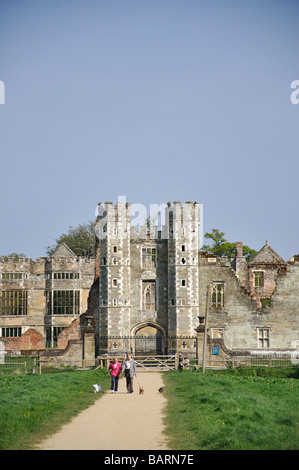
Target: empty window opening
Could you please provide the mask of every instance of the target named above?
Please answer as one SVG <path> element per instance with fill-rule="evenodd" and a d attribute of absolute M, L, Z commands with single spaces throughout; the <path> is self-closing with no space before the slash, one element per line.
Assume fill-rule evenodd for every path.
<path fill-rule="evenodd" d="M 263 271 L 255 271 L 254 274 L 254 283 L 255 287 L 263 287 L 264 283 L 264 275 Z"/>
<path fill-rule="evenodd" d="M 219 308 L 223 307 L 224 305 L 224 284 L 219 282 L 220 283 L 215 283 L 212 285 L 211 296 L 211 303 L 212 307 Z"/>
<path fill-rule="evenodd" d="M 6 290 L 8 291 L 2 290 L 2 298 L 0 295 L 0 315 L 10 315 L 14 316 L 19 315 L 27 315 L 27 307 L 28 291 L 24 290 Z"/>

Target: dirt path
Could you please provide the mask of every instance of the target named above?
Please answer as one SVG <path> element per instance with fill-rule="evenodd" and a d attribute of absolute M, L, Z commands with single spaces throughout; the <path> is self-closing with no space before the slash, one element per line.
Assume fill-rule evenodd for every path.
<path fill-rule="evenodd" d="M 163 409 L 166 404 L 166 398 L 157 391 L 163 384 L 162 374 L 158 372 L 139 372 L 137 378 L 134 378 L 134 393 L 126 394 L 125 378 L 120 379 L 118 394 L 107 392 L 91 406 L 78 415 L 69 423 L 65 425 L 55 434 L 43 442 L 38 448 L 42 450 L 162 450 L 168 450 L 166 439 L 163 433 Z M 144 395 L 139 395 L 138 380 L 144 389 Z"/>

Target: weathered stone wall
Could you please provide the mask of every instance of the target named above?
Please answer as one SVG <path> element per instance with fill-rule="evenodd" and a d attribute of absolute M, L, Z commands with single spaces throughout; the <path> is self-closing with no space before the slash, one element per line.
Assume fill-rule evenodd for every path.
<path fill-rule="evenodd" d="M 186 202 L 183 207 L 179 201 L 168 205 L 166 216 L 166 222 L 169 228 L 168 253 L 168 303 L 171 313 L 169 317 L 168 331 L 170 335 L 188 335 L 193 333 L 198 323 L 197 317 L 198 313 L 198 261 L 199 239 L 199 207 L 198 203 Z"/>
<path fill-rule="evenodd" d="M 83 359 L 83 339 L 78 340 L 70 340 L 64 350 L 54 350 L 42 351 L 40 354 L 40 361 L 41 367 L 50 366 L 57 366 L 66 365 L 80 367 L 84 366 Z"/>
<path fill-rule="evenodd" d="M 68 340 L 67 333 L 70 338 L 78 338 L 80 334 L 71 324 L 79 315 L 52 315 L 49 300 L 54 290 L 74 290 L 80 292 L 80 314 L 86 312 L 87 308 L 89 292 L 94 280 L 95 272 L 95 260 L 74 256 L 66 246 L 62 250 L 58 249 L 50 258 L 40 258 L 35 261 L 30 259 L 0 258 L 0 297 L 4 291 L 22 291 L 27 292 L 27 314 L 21 315 L 0 315 L 0 335 L 3 328 L 21 328 L 21 337 L 2 337 L 7 350 L 45 349 L 46 345 L 46 329 L 57 327 L 66 329 L 60 337 L 58 343 L 58 347 L 65 347 Z M 55 273 L 71 273 L 75 274 L 72 279 L 55 279 Z M 12 279 L 6 279 L 9 272 L 9 277 L 14 277 L 13 273 L 17 275 Z"/>
<path fill-rule="evenodd" d="M 183 205 L 179 202 L 167 203 L 165 225 L 159 233 L 156 227 L 141 226 L 138 230 L 130 226 L 130 205 L 121 202 L 114 207 L 112 203 L 105 203 L 99 222 L 104 231 L 97 241 L 97 260 L 76 257 L 67 246 L 62 244 L 50 258 L 16 260 L 12 258 L 0 260 L 0 273 L 22 273 L 21 278 L 10 279 L 0 276 L 0 292 L 7 290 L 26 290 L 28 294 L 27 315 L 0 315 L 0 328 L 22 328 L 22 337 L 1 338 L 1 346 L 7 350 L 43 350 L 46 345 L 46 329 L 64 328 L 58 336 L 57 351 L 52 351 L 57 357 L 66 354 L 72 349 L 76 357 L 84 357 L 84 342 L 82 334 L 86 326 L 86 316 L 92 316 L 96 335 L 95 354 L 115 348 L 119 352 L 125 352 L 132 346 L 128 337 L 136 335 L 171 337 L 188 336 L 186 349 L 194 349 L 193 338 L 199 321 L 208 311 L 208 347 L 210 352 L 215 341 L 220 343 L 223 356 L 235 355 L 242 351 L 243 356 L 261 349 L 259 338 L 260 330 L 269 331 L 269 345 L 262 349 L 281 350 L 294 350 L 299 348 L 298 302 L 299 298 L 299 255 L 286 263 L 266 244 L 248 265 L 243 256 L 241 243 L 237 242 L 237 255 L 233 264 L 224 258 L 220 259 L 213 254 L 199 251 L 199 226 L 200 222 L 199 205 L 190 201 Z M 80 315 L 53 314 L 49 301 L 55 290 L 71 290 L 80 292 Z M 264 283 L 261 288 L 253 286 L 254 270 L 264 271 Z M 183 339 L 175 340 L 167 340 L 168 352 L 173 352 L 183 345 Z M 212 301 L 212 291 L 218 283 L 222 293 L 221 302 L 216 305 Z M 143 261 L 143 250 L 154 250 L 153 264 Z M 70 278 L 58 278 L 58 273 L 78 273 Z M 270 306 L 261 308 L 262 298 L 270 299 Z"/>
<path fill-rule="evenodd" d="M 269 309 L 264 309 L 263 321 L 265 325 L 271 327 L 270 347 L 283 349 L 290 348 L 299 349 L 299 260 L 296 256 L 296 261 L 286 263 L 286 268 L 281 268 L 276 278 L 276 286 L 271 298 L 271 305 Z"/>
<path fill-rule="evenodd" d="M 44 321 L 46 305 L 45 298 L 46 279 L 45 270 L 45 258 L 37 259 L 35 262 L 30 259 L 20 259 L 17 261 L 13 258 L 2 258 L 0 261 L 0 292 L 2 297 L 2 291 L 27 291 L 27 315 L 0 315 L 0 327 L 21 327 L 23 333 L 32 328 L 42 335 L 44 335 Z M 18 273 L 22 275 L 22 279 L 4 279 L 5 273 Z"/>
<path fill-rule="evenodd" d="M 229 349 L 254 350 L 258 349 L 258 328 L 269 329 L 270 335 L 270 348 L 290 349 L 298 347 L 295 342 L 299 340 L 298 294 L 299 290 L 299 262 L 288 263 L 286 269 L 282 268 L 276 278 L 276 287 L 272 295 L 270 307 L 258 308 L 254 298 L 241 284 L 229 264 L 216 259 L 214 263 L 208 262 L 208 257 L 202 253 L 200 260 L 199 278 L 201 303 L 199 311 L 201 316 L 205 316 L 205 297 L 207 286 L 214 282 L 224 281 L 224 306 L 218 309 L 211 307 L 211 299 L 209 295 L 208 324 L 210 335 L 213 329 L 223 329 L 225 347 Z"/>
<path fill-rule="evenodd" d="M 40 334 L 36 329 L 30 328 L 23 334 L 19 337 L 9 338 L 1 338 L 0 342 L 1 342 L 4 347 L 4 350 L 8 352 L 14 352 L 35 351 L 42 350 L 45 346 L 45 342 L 44 335 Z"/>

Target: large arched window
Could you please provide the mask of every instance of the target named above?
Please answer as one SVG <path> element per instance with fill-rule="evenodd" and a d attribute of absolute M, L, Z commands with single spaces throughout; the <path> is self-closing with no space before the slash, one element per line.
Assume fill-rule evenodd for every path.
<path fill-rule="evenodd" d="M 215 282 L 212 284 L 211 293 L 211 306 L 215 308 L 220 308 L 224 306 L 224 284 L 221 282 Z"/>

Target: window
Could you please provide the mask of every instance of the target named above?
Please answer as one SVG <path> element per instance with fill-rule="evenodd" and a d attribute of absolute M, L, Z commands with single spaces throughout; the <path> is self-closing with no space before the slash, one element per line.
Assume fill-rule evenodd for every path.
<path fill-rule="evenodd" d="M 23 273 L 21 272 L 9 272 L 5 273 L 2 273 L 2 279 L 5 280 L 21 280 L 23 277 Z"/>
<path fill-rule="evenodd" d="M 151 283 L 147 285 L 146 286 L 144 290 L 144 310 L 148 311 L 152 311 L 155 310 L 155 294 L 156 296 L 155 289 L 155 283 Z"/>
<path fill-rule="evenodd" d="M 106 265 L 106 257 L 102 257 L 102 265 Z"/>
<path fill-rule="evenodd" d="M 49 310 L 48 309 L 49 314 L 56 315 L 79 315 L 80 311 L 80 291 L 76 290 L 54 290 L 52 293 L 52 304 L 51 301 L 51 295 L 49 295 L 49 302 L 48 306 Z"/>
<path fill-rule="evenodd" d="M 184 287 L 186 286 L 186 281 L 187 280 L 183 279 L 181 281 L 181 286 Z"/>
<path fill-rule="evenodd" d="M 215 308 L 220 308 L 224 306 L 224 284 L 221 282 L 213 283 L 211 293 L 211 306 Z"/>
<path fill-rule="evenodd" d="M 269 348 L 270 346 L 270 329 L 268 328 L 259 328 L 257 329 L 258 341 L 258 348 Z"/>
<path fill-rule="evenodd" d="M 6 291 L 2 291 L 2 299 L 0 296 L 0 315 L 27 315 L 27 304 L 28 292 L 25 290 L 10 290 Z"/>
<path fill-rule="evenodd" d="M 175 300 L 173 297 L 170 302 L 170 303 L 173 307 L 175 304 Z"/>
<path fill-rule="evenodd" d="M 264 275 L 263 271 L 255 271 L 254 274 L 254 283 L 255 287 L 263 287 L 264 283 Z"/>
<path fill-rule="evenodd" d="M 151 268 L 156 266 L 156 249 L 154 248 L 142 248 L 142 266 L 144 267 Z"/>
<path fill-rule="evenodd" d="M 117 279 L 112 279 L 112 287 L 117 287 L 118 286 L 118 282 Z"/>
<path fill-rule="evenodd" d="M 1 328 L 1 337 L 7 338 L 10 337 L 19 337 L 21 336 L 21 332 L 22 328 L 18 327 L 4 327 L 6 328 Z"/>
<path fill-rule="evenodd" d="M 211 328 L 212 339 L 222 339 L 223 337 L 223 330 L 224 332 L 223 328 Z"/>
<path fill-rule="evenodd" d="M 117 246 L 113 246 L 113 253 L 117 253 Z"/>
<path fill-rule="evenodd" d="M 181 247 L 181 251 L 185 252 L 185 245 L 182 245 Z"/>
<path fill-rule="evenodd" d="M 46 329 L 46 347 L 49 348 L 53 348 L 57 347 L 57 345 L 58 335 L 62 332 L 63 328 L 64 327 L 49 327 L 47 328 Z"/>
<path fill-rule="evenodd" d="M 112 265 L 117 265 L 118 263 L 118 262 L 117 258 L 113 258 L 112 263 L 114 264 Z"/>
<path fill-rule="evenodd" d="M 64 280 L 79 279 L 79 273 L 69 272 L 55 272 L 57 273 L 53 273 L 53 276 L 54 280 Z"/>
<path fill-rule="evenodd" d="M 113 306 L 117 306 L 117 299 L 112 299 L 112 304 Z"/>
<path fill-rule="evenodd" d="M 181 259 L 181 264 L 185 264 L 186 262 L 186 258 L 184 257 L 182 258 Z"/>

